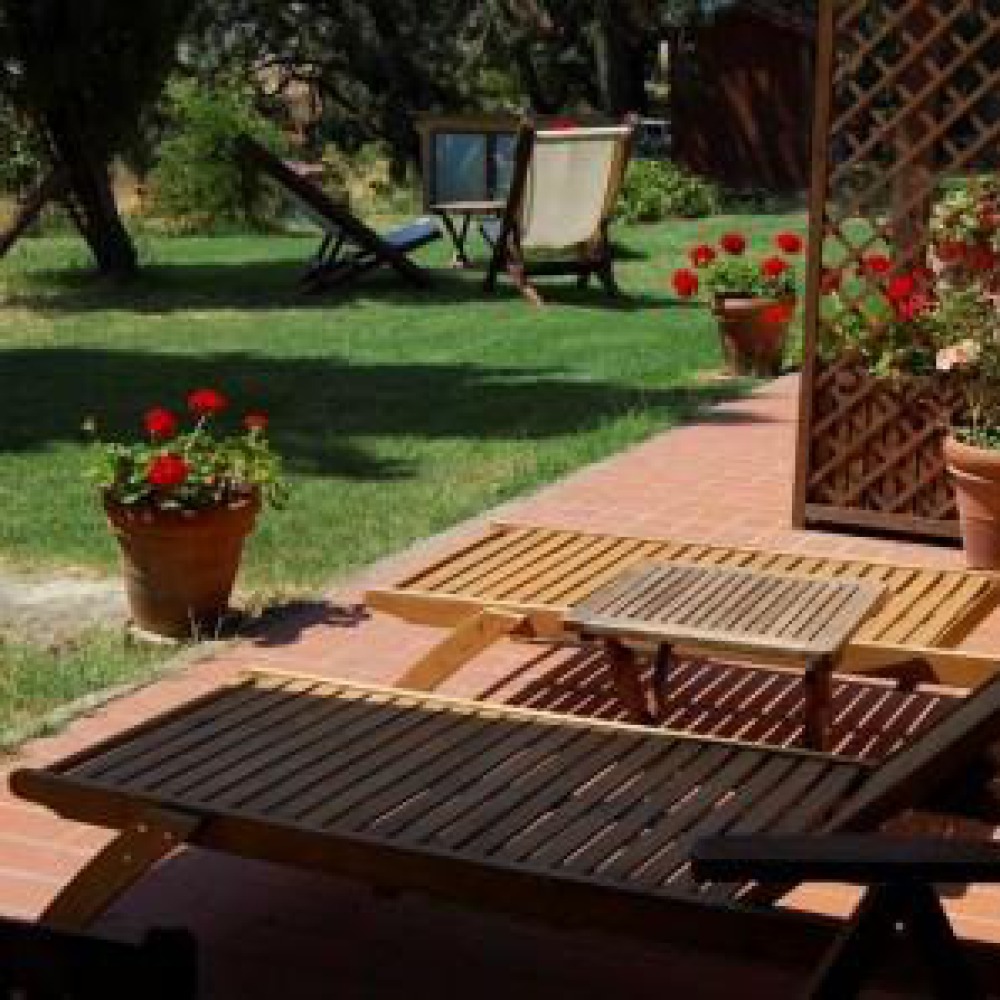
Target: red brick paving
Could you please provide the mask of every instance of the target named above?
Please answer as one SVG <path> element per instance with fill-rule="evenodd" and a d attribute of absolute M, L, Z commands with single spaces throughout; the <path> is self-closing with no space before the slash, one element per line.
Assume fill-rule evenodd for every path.
<path fill-rule="evenodd" d="M 755 964 L 707 962 L 703 956 L 611 938 L 555 932 L 407 897 L 378 898 L 362 888 L 275 867 L 187 850 L 165 863 L 123 899 L 101 922 L 107 933 L 130 935 L 152 924 L 191 924 L 205 949 L 206 995 L 219 998 L 326 997 L 464 996 L 472 989 L 480 996 L 604 997 L 610 991 L 629 997 L 672 995 L 709 998 L 730 996 L 737 981 L 741 996 L 778 997 L 794 987 L 783 971 Z M 619 531 L 738 544 L 749 543 L 806 552 L 880 557 L 931 565 L 960 565 L 960 553 L 952 549 L 790 529 L 796 380 L 786 377 L 748 399 L 718 407 L 696 424 L 672 431 L 373 568 L 348 582 L 336 595 L 348 608 L 369 584 L 387 581 L 490 520 L 511 519 L 588 530 Z M 389 682 L 441 636 L 438 631 L 316 604 L 257 640 L 236 647 L 107 706 L 58 735 L 26 745 L 15 764 L 43 764 L 211 689 L 247 666 L 265 666 Z M 106 838 L 102 832 L 63 821 L 13 798 L 0 788 L 0 913 L 34 917 L 72 873 Z M 445 688 L 463 696 L 504 690 L 502 679 L 523 670 L 531 650 L 509 644 L 484 654 Z M 951 901 L 963 934 L 1000 942 L 1000 900 L 995 892 L 976 888 Z M 843 912 L 854 897 L 852 891 L 802 889 L 794 895 L 795 904 L 818 911 Z M 1000 650 L 1000 616 L 993 616 L 966 642 L 970 647 Z"/>

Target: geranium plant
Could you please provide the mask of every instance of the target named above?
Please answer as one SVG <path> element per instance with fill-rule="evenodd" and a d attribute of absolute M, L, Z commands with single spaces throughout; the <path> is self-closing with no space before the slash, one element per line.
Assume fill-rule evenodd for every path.
<path fill-rule="evenodd" d="M 228 399 L 216 389 L 206 388 L 192 391 L 187 398 L 187 412 L 184 416 L 158 405 L 144 414 L 145 438 L 133 443 L 98 442 L 92 477 L 110 505 L 164 511 L 199 511 L 237 503 L 256 495 L 275 506 L 281 506 L 286 498 L 279 456 L 272 450 L 267 437 L 268 417 L 262 412 L 248 412 L 243 416 L 241 429 L 225 431 L 220 425 L 229 405 Z"/>
<path fill-rule="evenodd" d="M 802 237 L 792 232 L 779 233 L 775 238 L 773 249 L 760 256 L 748 255 L 748 240 L 742 233 L 732 232 L 722 236 L 717 246 L 705 243 L 694 246 L 688 252 L 690 266 L 676 270 L 671 280 L 677 296 L 691 298 L 704 291 L 718 298 L 735 298 L 785 300 L 797 294 L 798 278 L 792 259 L 803 252 Z"/>

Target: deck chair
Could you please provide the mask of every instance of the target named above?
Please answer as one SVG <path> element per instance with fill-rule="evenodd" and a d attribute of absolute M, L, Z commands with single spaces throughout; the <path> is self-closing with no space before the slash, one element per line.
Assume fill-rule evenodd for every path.
<path fill-rule="evenodd" d="M 0 917 L 0 998 L 24 1000 L 195 1000 L 197 993 L 197 952 L 193 936 L 185 930 L 151 930 L 137 945 L 52 928 Z"/>
<path fill-rule="evenodd" d="M 442 237 L 439 226 L 433 219 L 423 218 L 380 234 L 373 230 L 289 165 L 247 135 L 241 135 L 237 141 L 237 151 L 247 164 L 265 173 L 289 193 L 304 211 L 324 231 L 322 241 L 303 278 L 303 285 L 307 290 L 318 291 L 350 283 L 366 273 L 382 266 L 390 266 L 408 283 L 424 287 L 430 281 L 427 272 L 409 258 L 410 253 Z"/>
<path fill-rule="evenodd" d="M 692 846 L 719 833 L 829 834 L 869 831 L 953 781 L 1000 735 L 1000 678 L 959 703 L 905 748 L 876 765 L 802 750 L 769 748 L 733 741 L 300 675 L 261 671 L 49 767 L 19 769 L 10 776 L 14 793 L 71 819 L 117 829 L 120 835 L 79 872 L 42 916 L 49 927 L 84 927 L 158 862 L 183 843 L 359 879 L 381 888 L 415 890 L 564 925 L 589 926 L 765 957 L 817 961 L 838 924 L 817 924 L 771 906 L 784 889 L 739 881 L 698 884 L 691 872 Z"/>
<path fill-rule="evenodd" d="M 692 861 L 696 878 L 771 881 L 799 881 L 859 884 L 867 888 L 852 916 L 824 958 L 803 996 L 813 1000 L 850 1000 L 861 995 L 863 987 L 891 953 L 895 942 L 909 943 L 926 972 L 927 984 L 936 1000 L 987 1000 L 982 983 L 967 959 L 934 888 L 934 884 L 1000 883 L 1000 849 L 995 843 L 971 843 L 850 835 L 820 837 L 744 836 L 710 838 L 696 845 Z"/>
<path fill-rule="evenodd" d="M 544 274 L 575 274 L 582 288 L 596 274 L 609 294 L 617 294 L 608 229 L 618 198 L 630 156 L 634 124 L 610 127 L 539 130 L 527 123 L 518 132 L 511 185 L 502 219 L 484 222 L 480 229 L 492 252 L 485 281 L 486 291 L 494 291 L 500 272 L 506 272 L 525 297 L 538 306 L 543 300 L 529 277 Z M 533 253 L 570 250 L 570 258 L 531 260 Z"/>

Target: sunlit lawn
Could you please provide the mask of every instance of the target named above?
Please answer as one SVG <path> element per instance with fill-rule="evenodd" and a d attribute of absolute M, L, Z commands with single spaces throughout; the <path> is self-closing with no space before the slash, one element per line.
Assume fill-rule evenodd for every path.
<path fill-rule="evenodd" d="M 270 411 L 275 444 L 285 456 L 293 488 L 291 507 L 265 517 L 248 553 L 243 587 L 264 591 L 313 586 L 692 416 L 698 406 L 747 388 L 706 376 L 720 366 L 720 354 L 709 312 L 672 301 L 666 278 L 692 240 L 740 226 L 764 240 L 780 228 L 801 226 L 801 219 L 777 216 L 680 223 L 619 231 L 623 257 L 617 272 L 628 297 L 612 305 L 597 290 L 579 291 L 569 282 L 547 283 L 549 307 L 535 311 L 506 286 L 494 299 L 480 292 L 481 273 L 448 270 L 443 243 L 424 250 L 421 258 L 437 265 L 434 289 L 412 292 L 387 274 L 371 276 L 347 295 L 303 298 L 294 280 L 314 241 L 296 237 L 140 238 L 148 266 L 139 282 L 124 288 L 94 283 L 81 245 L 70 237 L 24 240 L 0 268 L 4 304 L 0 316 L 0 561 L 30 570 L 71 565 L 109 572 L 116 556 L 85 474 L 87 451 L 79 426 L 91 416 L 109 438 L 135 433 L 144 410 L 154 404 L 178 406 L 193 386 L 219 386 L 240 406 Z"/>

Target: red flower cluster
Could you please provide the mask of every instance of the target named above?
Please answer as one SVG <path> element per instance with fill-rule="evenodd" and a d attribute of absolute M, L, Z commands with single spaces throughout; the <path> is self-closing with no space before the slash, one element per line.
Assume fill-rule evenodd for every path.
<path fill-rule="evenodd" d="M 801 236 L 792 232 L 781 232 L 775 238 L 775 244 L 782 253 L 789 254 L 797 254 L 803 251 L 804 244 Z"/>
<path fill-rule="evenodd" d="M 548 123 L 549 130 L 562 131 L 575 129 L 579 127 L 578 123 L 575 119 L 568 117 L 561 116 L 553 119 Z"/>
<path fill-rule="evenodd" d="M 861 277 L 880 277 L 889 273 L 892 269 L 892 262 L 890 258 L 883 254 L 872 254 L 862 259 L 858 269 L 858 275 Z"/>
<path fill-rule="evenodd" d="M 772 279 L 780 278 L 789 268 L 788 262 L 781 258 L 776 256 L 772 256 L 761 262 L 761 273 L 766 277 Z"/>
<path fill-rule="evenodd" d="M 829 268 L 823 268 L 821 272 L 820 281 L 820 286 L 821 294 L 826 295 L 831 295 L 840 291 L 843 281 L 843 274 L 839 269 Z"/>
<path fill-rule="evenodd" d="M 694 267 L 702 267 L 713 263 L 717 258 L 717 254 L 715 250 L 711 245 L 705 244 L 701 244 L 691 249 L 689 253 L 689 257 Z"/>
<path fill-rule="evenodd" d="M 934 277 L 926 268 L 919 267 L 911 271 L 893 275 L 885 285 L 884 292 L 898 320 L 907 322 L 915 320 L 933 305 L 933 299 L 928 288 Z"/>
<path fill-rule="evenodd" d="M 172 454 L 168 454 L 155 457 L 150 463 L 146 475 L 147 481 L 155 487 L 163 489 L 173 488 L 185 482 L 188 476 L 189 468 L 183 458 Z"/>
<path fill-rule="evenodd" d="M 672 280 L 673 286 L 676 294 L 682 298 L 690 298 L 697 294 L 700 284 L 698 276 L 696 273 L 688 269 L 679 269 L 674 274 Z"/>
<path fill-rule="evenodd" d="M 795 311 L 795 307 L 793 303 L 789 302 L 777 302 L 764 309 L 761 314 L 761 318 L 765 323 L 777 325 L 783 325 L 790 322 Z"/>
<path fill-rule="evenodd" d="M 725 252 L 731 255 L 737 256 L 743 254 L 747 247 L 747 239 L 743 234 L 734 232 L 723 235 L 720 241 L 720 245 Z"/>
<path fill-rule="evenodd" d="M 169 440 L 176 435 L 178 428 L 178 419 L 172 411 L 161 407 L 156 407 L 149 410 L 144 417 L 144 422 L 147 432 L 153 440 Z"/>
<path fill-rule="evenodd" d="M 265 413 L 259 412 L 248 412 L 244 418 L 244 425 L 247 430 L 256 430 L 261 431 L 266 430 L 268 423 L 268 417 Z"/>
<path fill-rule="evenodd" d="M 199 417 L 215 416 L 224 411 L 228 406 L 228 399 L 218 390 L 203 387 L 190 393 L 187 400 L 188 406 L 192 413 Z"/>

